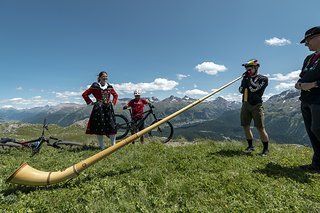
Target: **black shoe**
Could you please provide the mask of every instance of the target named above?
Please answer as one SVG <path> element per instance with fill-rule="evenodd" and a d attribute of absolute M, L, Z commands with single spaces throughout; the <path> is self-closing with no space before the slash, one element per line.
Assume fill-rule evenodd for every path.
<path fill-rule="evenodd" d="M 252 146 L 248 146 L 245 150 L 245 152 L 250 153 L 256 149 Z"/>
<path fill-rule="evenodd" d="M 267 149 L 263 149 L 263 150 L 260 155 L 264 157 L 268 155 L 269 154 L 269 150 Z"/>
<path fill-rule="evenodd" d="M 303 165 L 299 167 L 301 170 L 305 171 L 316 172 L 320 172 L 320 166 L 315 166 L 311 164 L 309 165 Z"/>

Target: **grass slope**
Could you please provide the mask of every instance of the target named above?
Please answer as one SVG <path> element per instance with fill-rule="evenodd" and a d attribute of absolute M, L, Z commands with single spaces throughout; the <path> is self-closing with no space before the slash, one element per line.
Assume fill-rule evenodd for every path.
<path fill-rule="evenodd" d="M 0 183 L 0 209 L 5 212 L 152 212 L 227 212 L 231 211 L 268 212 L 274 211 L 287 212 L 303 212 L 320 211 L 320 195 L 319 174 L 301 172 L 297 167 L 310 161 L 312 151 L 308 148 L 291 145 L 280 145 L 272 144 L 270 157 L 259 157 L 258 151 L 252 154 L 243 154 L 244 145 L 238 141 L 220 142 L 204 140 L 199 140 L 191 145 L 183 145 L 173 142 L 173 146 L 154 143 L 129 145 L 114 153 L 86 170 L 78 177 L 70 181 L 47 187 L 28 187 L 6 184 L 5 179 L 23 162 L 27 161 L 35 168 L 46 171 L 55 171 L 64 169 L 96 153 L 98 150 L 58 150 L 49 147 L 42 149 L 40 153 L 30 159 L 29 152 L 21 150 L 1 150 Z"/>

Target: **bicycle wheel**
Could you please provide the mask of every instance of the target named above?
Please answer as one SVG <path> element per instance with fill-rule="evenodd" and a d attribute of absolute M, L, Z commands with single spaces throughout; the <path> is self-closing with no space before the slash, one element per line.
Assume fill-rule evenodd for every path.
<path fill-rule="evenodd" d="M 0 143 L 0 147 L 3 148 L 20 148 L 24 147 L 20 144 L 12 142 L 8 142 L 4 143 Z"/>
<path fill-rule="evenodd" d="M 58 148 L 73 148 L 80 147 L 84 146 L 84 144 L 79 142 L 68 141 L 64 141 L 60 140 L 55 142 L 52 144 L 53 147 Z"/>
<path fill-rule="evenodd" d="M 115 114 L 116 125 L 117 135 L 116 133 L 116 138 L 117 140 L 122 139 L 127 136 L 127 135 L 129 131 L 129 123 L 128 119 L 124 116 L 123 115 Z"/>
<path fill-rule="evenodd" d="M 6 147 L 11 148 L 9 147 L 20 148 L 23 146 L 20 144 L 15 142 L 15 139 L 9 138 L 1 138 L 0 141 L 0 147 L 4 148 Z"/>
<path fill-rule="evenodd" d="M 166 122 L 165 122 L 156 128 L 155 128 L 149 132 L 149 135 L 153 137 L 153 140 L 163 142 L 161 143 L 165 143 L 167 142 L 172 138 L 173 134 L 173 128 L 172 124 L 168 121 Z M 162 119 L 160 119 L 153 121 L 151 125 L 161 120 Z"/>

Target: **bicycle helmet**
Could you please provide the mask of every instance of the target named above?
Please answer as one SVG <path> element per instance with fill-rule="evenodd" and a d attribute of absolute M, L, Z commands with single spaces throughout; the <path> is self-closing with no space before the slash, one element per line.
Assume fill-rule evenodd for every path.
<path fill-rule="evenodd" d="M 260 66 L 260 64 L 258 60 L 256 59 L 252 59 L 246 62 L 247 63 L 242 64 L 242 66 L 247 67 L 253 66 L 258 67 Z"/>
<path fill-rule="evenodd" d="M 140 96 L 141 95 L 141 91 L 139 90 L 135 90 L 134 92 L 134 96 Z"/>

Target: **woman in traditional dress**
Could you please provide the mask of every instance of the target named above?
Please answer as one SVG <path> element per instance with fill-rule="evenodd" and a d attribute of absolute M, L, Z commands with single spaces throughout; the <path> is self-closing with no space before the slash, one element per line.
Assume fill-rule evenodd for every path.
<path fill-rule="evenodd" d="M 97 81 L 92 84 L 87 90 L 83 92 L 82 96 L 88 105 L 94 105 L 87 125 L 86 134 L 96 134 L 99 144 L 100 148 L 103 149 L 106 147 L 103 138 L 103 134 L 109 137 L 111 141 L 111 145 L 115 145 L 116 141 L 116 136 L 115 119 L 114 114 L 113 107 L 116 103 L 118 96 L 116 92 L 111 85 L 107 83 L 108 78 L 108 74 L 104 71 L 99 73 Z M 91 93 L 95 98 L 97 102 L 93 102 L 90 97 Z M 113 97 L 111 102 L 111 96 Z"/>

